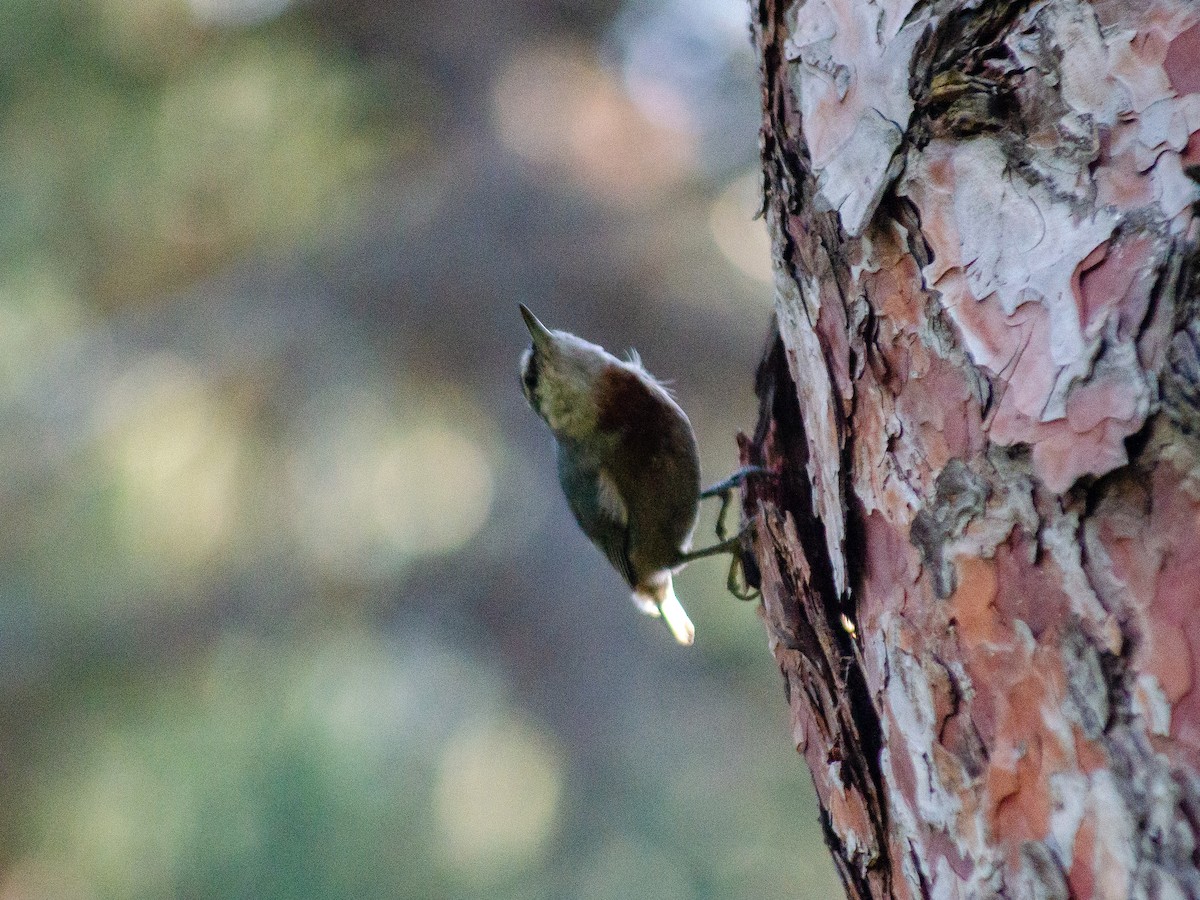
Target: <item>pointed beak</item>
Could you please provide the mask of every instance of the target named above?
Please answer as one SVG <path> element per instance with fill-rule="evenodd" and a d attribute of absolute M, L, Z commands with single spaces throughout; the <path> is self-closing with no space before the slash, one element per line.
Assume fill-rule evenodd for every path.
<path fill-rule="evenodd" d="M 520 311 L 532 338 L 535 347 L 539 350 L 548 350 L 554 337 L 551 333 L 524 304 L 519 304 Z"/>

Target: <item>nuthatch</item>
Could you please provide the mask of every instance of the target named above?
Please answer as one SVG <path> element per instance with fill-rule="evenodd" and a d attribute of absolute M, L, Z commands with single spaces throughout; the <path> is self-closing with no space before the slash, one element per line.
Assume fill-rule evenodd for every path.
<path fill-rule="evenodd" d="M 535 412 L 545 420 L 556 438 L 558 476 L 570 507 L 583 532 L 603 552 L 632 589 L 634 602 L 643 613 L 662 617 L 679 644 L 691 645 L 695 628 L 674 593 L 672 576 L 684 563 L 700 557 L 736 550 L 740 536 L 701 551 L 688 552 L 702 497 L 722 493 L 728 498 L 734 478 L 702 494 L 696 438 L 687 416 L 662 385 L 642 365 L 635 352 L 623 361 L 600 347 L 567 332 L 547 329 L 524 305 L 519 306 L 533 341 L 521 360 L 523 392 Z"/>

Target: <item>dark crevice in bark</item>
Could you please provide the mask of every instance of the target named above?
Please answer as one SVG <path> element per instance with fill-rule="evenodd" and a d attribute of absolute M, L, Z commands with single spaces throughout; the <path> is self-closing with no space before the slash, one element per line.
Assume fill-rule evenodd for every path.
<path fill-rule="evenodd" d="M 869 881 L 853 866 L 848 863 L 849 854 L 831 822 L 827 812 L 821 808 L 819 815 L 823 835 L 827 846 L 830 850 L 836 869 L 845 886 L 849 897 L 873 898 Z"/>
<path fill-rule="evenodd" d="M 918 268 L 923 270 L 934 261 L 935 255 L 922 230 L 919 212 L 915 204 L 908 198 L 889 193 L 881 205 L 881 211 L 885 212 L 904 228 L 906 233 L 906 245 Z"/>
<path fill-rule="evenodd" d="M 1129 699 L 1133 685 L 1128 675 L 1129 670 L 1127 656 L 1102 650 L 1097 653 L 1098 662 L 1106 684 L 1110 712 L 1108 720 L 1104 724 L 1104 731 L 1109 731 L 1117 727 L 1128 725 L 1131 717 L 1131 708 Z"/>
<path fill-rule="evenodd" d="M 1180 260 L 1176 276 L 1169 287 L 1174 295 L 1174 334 L 1167 352 L 1167 360 L 1162 379 L 1161 390 L 1163 408 L 1172 423 L 1179 431 L 1193 439 L 1200 440 L 1200 247 L 1193 245 L 1186 248 L 1176 247 Z M 1154 303 L 1163 302 L 1156 295 Z"/>
<path fill-rule="evenodd" d="M 787 597 L 779 598 L 788 623 L 780 641 L 794 641 L 801 656 L 798 673 L 809 713 L 821 726 L 828 760 L 839 762 L 844 788 L 861 796 L 873 833 L 870 851 L 846 846 L 833 830 L 826 810 L 821 811 L 826 838 L 848 891 L 858 897 L 890 896 L 893 873 L 881 760 L 882 729 L 853 638 L 842 625 L 843 609 L 824 528 L 816 513 L 812 486 L 808 477 L 809 448 L 797 393 L 783 341 L 777 334 L 760 367 L 757 384 L 761 418 L 752 443 L 742 446 L 746 462 L 771 464 L 783 477 L 748 484 L 744 496 L 747 516 L 757 516 L 760 499 L 774 505 L 793 521 L 809 571 L 803 584 L 796 581 L 783 559 L 779 565 Z M 764 119 L 760 140 L 765 175 L 765 204 L 775 218 L 782 260 L 790 274 L 813 270 L 825 256 L 844 295 L 846 273 L 835 271 L 842 238 L 836 213 L 815 213 L 811 201 L 815 188 L 806 146 L 795 138 L 799 116 L 786 81 L 787 64 L 783 57 L 785 5 L 777 0 L 759 0 L 753 30 L 761 51 Z M 839 404 L 835 412 L 842 450 L 842 495 L 847 528 L 845 551 L 850 559 L 862 559 L 865 540 L 861 509 L 845 500 L 854 496 L 845 474 L 852 470 L 844 411 Z M 852 568 L 851 597 L 858 595 L 863 573 L 859 565 Z M 787 669 L 783 672 L 794 704 L 797 700 Z"/>
<path fill-rule="evenodd" d="M 880 756 L 884 744 L 879 712 L 874 703 L 866 679 L 866 674 L 859 663 L 862 648 L 855 645 L 861 638 L 850 633 L 837 620 L 833 625 L 843 658 L 849 662 L 845 678 L 850 690 L 851 707 L 858 729 L 862 751 L 879 797 L 886 796 L 883 774 L 880 765 Z M 843 482 L 842 487 L 846 517 L 846 531 L 845 552 L 848 560 L 865 560 L 867 552 L 866 530 L 862 505 L 852 488 L 849 473 L 853 471 L 851 455 L 852 442 L 848 440 L 842 462 Z M 850 609 L 847 613 L 853 623 L 857 625 L 858 613 L 855 600 L 862 595 L 862 587 L 866 574 L 866 566 L 850 564 L 848 568 Z M 880 809 L 880 827 L 885 837 L 887 832 L 887 807 L 884 803 Z"/>
<path fill-rule="evenodd" d="M 779 479 L 761 479 L 747 487 L 744 497 L 746 515 L 755 516 L 760 501 L 768 502 L 792 520 L 810 570 L 807 583 L 799 583 L 781 562 L 787 597 L 780 598 L 788 619 L 786 633 L 776 636 L 802 655 L 808 672 L 824 684 L 823 691 L 814 691 L 800 672 L 811 714 L 821 722 L 829 737 L 828 757 L 840 761 L 844 787 L 861 795 L 868 810 L 874 835 L 874 858 L 864 860 L 856 856 L 827 828 L 827 840 L 852 896 L 882 896 L 866 889 L 869 870 L 881 873 L 887 886 L 892 870 L 881 759 L 882 729 L 852 637 L 841 624 L 842 609 L 835 583 L 824 528 L 815 513 L 811 483 L 807 477 L 808 447 L 803 420 L 782 339 L 777 335 L 760 366 L 757 381 L 761 415 L 753 439 L 742 446 L 746 462 L 767 465 L 781 474 Z M 859 559 L 865 548 L 861 510 L 848 510 L 847 554 Z M 822 699 L 822 695 L 837 698 L 834 711 Z M 795 692 L 785 671 L 790 701 L 795 703 Z"/>
<path fill-rule="evenodd" d="M 953 10 L 931 24 L 918 41 L 910 67 L 909 90 L 914 102 L 914 113 L 907 138 L 920 149 L 935 135 L 963 137 L 984 132 L 996 132 L 1020 125 L 1020 110 L 1015 94 L 1019 70 L 1007 64 L 1008 52 L 1002 42 L 1019 17 L 1031 4 L 1031 0 L 1004 0 L 975 7 Z"/>
<path fill-rule="evenodd" d="M 927 96 L 931 85 L 940 74 L 955 72 L 968 76 L 985 74 L 987 61 L 1005 56 L 1001 43 L 1019 16 L 1032 4 L 1032 0 L 996 0 L 980 7 L 970 6 L 952 10 L 930 26 L 918 41 L 910 71 L 909 92 L 917 102 Z"/>
<path fill-rule="evenodd" d="M 1130 464 L 1136 464 L 1149 443 L 1155 420 L 1155 416 L 1150 416 L 1140 429 L 1124 439 L 1126 454 Z"/>
<path fill-rule="evenodd" d="M 805 429 L 786 357 L 786 349 L 781 338 L 777 337 L 760 366 L 757 380 L 760 405 L 760 418 L 755 433 L 755 465 L 767 462 L 768 455 L 783 463 L 781 477 L 769 497 L 781 511 L 792 516 L 811 570 L 811 588 L 822 600 L 830 626 L 842 631 L 838 618 L 839 608 L 832 569 L 823 526 L 814 512 L 814 501 L 811 484 L 806 474 L 809 455 Z M 757 500 L 757 496 L 747 491 L 748 504 Z"/>

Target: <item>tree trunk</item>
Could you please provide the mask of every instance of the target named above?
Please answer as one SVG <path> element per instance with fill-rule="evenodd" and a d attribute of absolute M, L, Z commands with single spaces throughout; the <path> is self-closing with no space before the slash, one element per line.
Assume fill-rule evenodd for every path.
<path fill-rule="evenodd" d="M 1190 2 L 918 2 L 914 0 L 756 0 L 754 34 L 763 73 L 765 210 L 774 243 L 778 334 L 760 369 L 761 420 L 742 457 L 778 474 L 751 480 L 744 496 L 770 640 L 783 675 L 797 743 L 813 772 L 830 850 L 852 897 L 1200 897 L 1200 695 L 1193 672 L 1200 638 L 1200 265 L 1192 165 L 1200 163 L 1200 5 Z"/>

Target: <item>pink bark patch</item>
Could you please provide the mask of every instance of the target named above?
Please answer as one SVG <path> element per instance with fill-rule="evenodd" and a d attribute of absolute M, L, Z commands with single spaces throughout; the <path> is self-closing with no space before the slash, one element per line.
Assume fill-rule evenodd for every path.
<path fill-rule="evenodd" d="M 1146 636 L 1144 647 L 1147 659 L 1146 670 L 1156 677 L 1168 701 L 1174 705 L 1188 694 L 1192 687 L 1192 653 L 1184 629 L 1163 620 L 1162 615 L 1167 610 L 1158 610 L 1154 626 Z"/>
<path fill-rule="evenodd" d="M 950 868 L 961 881 L 967 882 L 973 872 L 975 867 L 972 860 L 963 856 L 958 850 L 952 838 L 944 832 L 939 831 L 930 834 L 926 842 L 930 850 L 929 858 L 935 860 L 944 859 Z"/>
<path fill-rule="evenodd" d="M 912 750 L 901 729 L 894 729 L 889 732 L 888 737 L 890 773 L 890 790 L 899 794 L 910 809 L 917 809 L 919 800 L 916 775 L 913 765 L 913 757 Z"/>
<path fill-rule="evenodd" d="M 873 833 L 872 820 L 866 808 L 862 795 L 855 791 L 846 791 L 835 788 L 828 795 L 824 804 L 828 810 L 834 829 L 845 839 L 849 836 L 855 836 L 862 846 L 870 846 Z M 836 784 L 839 779 L 835 778 L 826 780 L 830 784 Z"/>
<path fill-rule="evenodd" d="M 969 355 L 991 377 L 995 405 L 987 434 L 996 444 L 1031 444 L 1038 477 L 1051 489 L 1061 493 L 1082 476 L 1103 474 L 1127 462 L 1123 440 L 1142 426 L 1148 407 L 1148 388 L 1137 353 L 1099 341 L 1116 319 L 1116 336 L 1131 344 L 1146 313 L 1153 261 L 1163 249 L 1148 238 L 1133 237 L 1109 246 L 1114 222 L 1108 209 L 1080 217 L 1039 185 L 1030 186 L 1012 177 L 1000 152 L 985 142 L 956 146 L 933 144 L 901 187 L 920 210 L 922 230 L 936 256 L 924 272 L 927 282 L 935 285 Z M 1140 202 L 1152 200 L 1152 180 L 1130 172 Z M 1074 397 L 1074 393 L 1097 377 L 1100 385 Z M 953 445 L 971 437 L 961 432 L 946 443 Z M 1121 132 L 1122 140 L 1133 141 L 1136 134 Z"/>
<path fill-rule="evenodd" d="M 860 626 L 875 632 L 881 627 L 881 614 L 885 611 L 904 610 L 904 590 L 916 583 L 920 567 L 918 552 L 907 539 L 878 512 L 872 512 L 865 520 L 867 558 L 865 567 L 866 575 L 862 603 L 859 608 Z M 895 596 L 899 587 L 902 596 Z"/>
<path fill-rule="evenodd" d="M 1014 531 L 1007 542 L 996 548 L 995 559 L 998 583 L 1005 588 L 998 593 L 996 601 L 996 612 L 1008 623 L 1021 619 L 1029 627 L 1035 639 L 1040 639 L 1045 632 L 1052 629 L 1061 631 L 1070 617 L 1070 607 L 1064 594 L 1062 573 L 1050 559 L 1044 559 L 1039 566 L 1030 562 L 1033 549 L 1021 531 Z"/>
<path fill-rule="evenodd" d="M 1173 706 L 1171 734 L 1192 751 L 1194 757 L 1200 753 L 1200 692 L 1196 692 L 1194 667 L 1200 640 L 1200 620 L 1195 613 L 1200 607 L 1200 531 L 1199 504 L 1184 491 L 1175 489 L 1169 498 L 1158 496 L 1163 484 L 1157 478 L 1155 518 L 1161 503 L 1163 518 L 1167 520 L 1172 547 L 1163 557 L 1163 565 L 1151 611 L 1154 645 L 1151 666 Z"/>
<path fill-rule="evenodd" d="M 1082 434 L 1063 428 L 1057 428 L 1035 443 L 1032 456 L 1037 472 L 1047 487 L 1056 492 L 1064 492 L 1079 478 L 1089 474 L 1109 472 L 1124 465 L 1128 459 L 1121 439 L 1129 433 L 1110 427 L 1110 419 L 1103 424 Z"/>
<path fill-rule="evenodd" d="M 979 407 L 961 369 L 939 357 L 929 359 L 928 369 L 908 385 L 897 401 L 898 411 L 903 421 L 919 428 L 921 433 L 916 438 L 924 453 L 930 470 L 936 474 L 952 458 L 966 459 L 982 449 L 984 443 L 980 425 Z"/>
<path fill-rule="evenodd" d="M 870 298 L 877 303 L 888 323 L 898 330 L 914 330 L 922 324 L 926 313 L 927 298 L 918 288 L 920 281 L 920 274 L 915 262 L 911 257 L 905 256 L 897 259 L 884 261 L 879 271 L 864 275 L 862 281 Z"/>
<path fill-rule="evenodd" d="M 1099 751 L 1086 743 L 1077 730 L 1063 723 L 1060 711 L 1068 690 L 1061 655 L 1055 650 L 1042 650 L 1038 635 L 1074 627 L 1071 600 L 1063 589 L 1064 574 L 1045 556 L 1035 562 L 1029 537 L 1017 528 L 996 549 L 993 559 L 964 556 L 956 560 L 957 588 L 947 601 L 974 694 L 970 702 L 970 718 L 990 753 L 984 772 L 985 810 L 991 832 L 1003 843 L 1016 847 L 1029 840 L 1044 840 L 1050 829 L 1054 792 L 1052 780 L 1058 773 L 1076 771 L 1082 757 L 1094 761 Z M 1045 647 L 1057 647 L 1056 640 L 1047 640 Z"/>
<path fill-rule="evenodd" d="M 1008 770 L 995 766 L 989 769 L 987 784 L 995 804 L 992 813 L 992 825 L 997 835 L 1006 843 L 1019 846 L 1025 842 L 1044 839 L 1049 830 L 1050 810 L 1050 792 L 1043 776 L 1040 746 L 1034 743 L 1026 746 L 1025 751 L 1016 761 L 1015 768 Z M 1019 702 L 1038 702 L 1039 696 L 1036 691 L 1027 691 L 1020 685 L 1014 688 L 1013 699 Z"/>
<path fill-rule="evenodd" d="M 1176 36 L 1170 43 L 1163 64 L 1172 87 L 1181 96 L 1189 93 L 1200 92 L 1200 22 Z"/>
<path fill-rule="evenodd" d="M 1093 330 L 1112 311 L 1121 311 L 1124 336 L 1130 336 L 1129 319 L 1139 323 L 1148 305 L 1148 288 L 1134 292 L 1134 286 L 1145 280 L 1143 275 L 1153 256 L 1154 246 L 1150 239 L 1138 236 L 1131 239 L 1120 241 L 1108 249 L 1103 259 L 1090 264 L 1091 256 L 1082 263 L 1077 271 L 1077 295 L 1080 301 L 1082 323 L 1085 331 Z"/>
<path fill-rule="evenodd" d="M 1104 372 L 1093 376 L 1090 380 L 1081 384 L 1071 393 L 1067 408 L 1067 421 L 1077 434 L 1086 435 L 1109 420 L 1116 420 L 1120 423 L 1132 423 L 1137 415 L 1140 391 L 1117 373 Z M 1119 458 L 1125 455 L 1122 447 Z"/>
<path fill-rule="evenodd" d="M 1148 205 L 1154 201 L 1155 197 L 1153 180 L 1139 167 L 1136 153 L 1130 151 L 1108 158 L 1103 165 L 1097 168 L 1094 176 L 1098 191 L 1097 202 L 1123 209 L 1132 209 Z"/>

